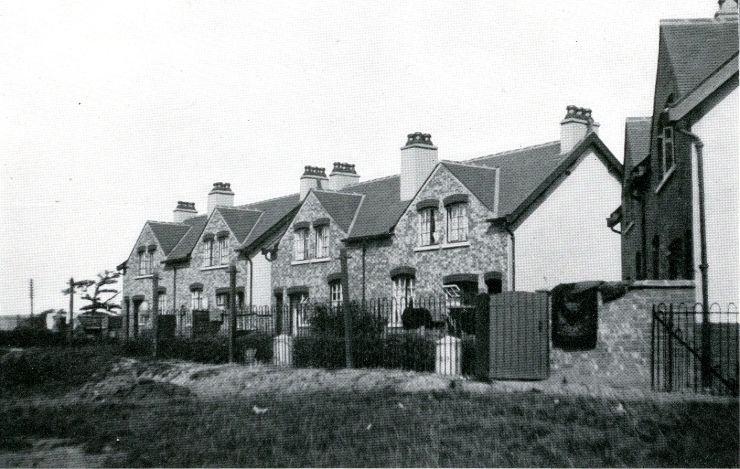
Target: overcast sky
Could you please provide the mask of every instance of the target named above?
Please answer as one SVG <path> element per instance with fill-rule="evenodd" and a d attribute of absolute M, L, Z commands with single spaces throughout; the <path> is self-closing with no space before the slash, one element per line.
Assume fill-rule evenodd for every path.
<path fill-rule="evenodd" d="M 459 160 L 555 140 L 568 103 L 592 108 L 604 141 L 621 161 L 625 117 L 651 114 L 660 18 L 712 16 L 717 7 L 715 0 L 503 2 L 220 2 L 210 1 L 104 2 L 94 0 L 61 2 L 0 2 L 0 264 L 0 314 L 28 313 L 28 279 L 34 278 L 36 289 L 35 311 L 66 307 L 67 300 L 60 292 L 69 277 L 88 278 L 126 259 L 146 219 L 170 221 L 177 200 L 194 201 L 203 212 L 207 193 L 215 181 L 231 182 L 238 205 L 296 192 L 304 164 L 331 167 L 333 161 L 355 162 L 362 181 L 399 172 L 399 149 L 409 131 L 429 132 L 443 159 Z"/>

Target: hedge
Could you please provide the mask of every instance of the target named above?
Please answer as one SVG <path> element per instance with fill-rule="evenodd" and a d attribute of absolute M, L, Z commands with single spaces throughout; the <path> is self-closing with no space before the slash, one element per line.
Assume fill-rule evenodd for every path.
<path fill-rule="evenodd" d="M 214 337 L 190 338 L 184 338 L 180 337 L 161 339 L 158 344 L 158 357 L 164 359 L 178 359 L 197 362 L 214 364 L 225 363 L 229 361 L 229 338 L 222 336 L 212 336 Z M 245 349 L 256 349 L 256 359 L 263 362 L 269 362 L 272 358 L 272 336 L 262 332 L 250 332 L 236 337 L 236 347 L 235 351 L 237 362 L 244 361 Z M 125 341 L 122 346 L 124 355 L 135 357 L 148 357 L 152 355 L 153 349 L 153 341 L 147 338 L 137 338 Z"/>

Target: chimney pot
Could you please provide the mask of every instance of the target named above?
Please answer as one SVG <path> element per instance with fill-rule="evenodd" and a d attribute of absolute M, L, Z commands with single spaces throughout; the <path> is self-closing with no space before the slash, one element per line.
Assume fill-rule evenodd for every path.
<path fill-rule="evenodd" d="M 719 21 L 738 21 L 738 4 L 737 0 L 719 0 L 718 3 L 719 7 L 715 15 L 715 19 Z"/>
<path fill-rule="evenodd" d="M 591 109 L 572 105 L 566 106 L 566 114 L 564 118 L 561 122 L 561 154 L 568 153 L 584 138 L 592 131 L 598 133 L 599 124 L 594 121 Z"/>
<path fill-rule="evenodd" d="M 230 183 L 222 182 L 215 182 L 211 190 L 208 195 L 208 214 L 210 215 L 217 206 L 221 206 L 232 207 L 234 204 L 234 193 L 230 187 Z"/>
<path fill-rule="evenodd" d="M 300 199 L 303 200 L 307 195 L 310 189 L 324 189 L 329 187 L 323 187 L 329 180 L 326 175 L 325 168 L 314 166 L 304 166 L 304 172 L 300 179 Z"/>
<path fill-rule="evenodd" d="M 354 163 L 352 164 L 341 162 L 333 162 L 333 169 L 329 177 L 329 189 L 337 191 L 355 184 L 359 181 L 360 176 L 356 172 Z"/>
<path fill-rule="evenodd" d="M 176 223 L 181 223 L 188 219 L 198 215 L 198 214 L 195 208 L 195 203 L 193 202 L 177 201 L 177 205 L 173 212 L 173 221 Z"/>
<path fill-rule="evenodd" d="M 401 148 L 401 160 L 400 193 L 401 200 L 409 200 L 413 197 L 434 168 L 438 161 L 438 151 L 437 147 L 433 145 L 430 134 L 426 133 L 416 132 L 407 135 L 407 141 L 405 146 Z"/>

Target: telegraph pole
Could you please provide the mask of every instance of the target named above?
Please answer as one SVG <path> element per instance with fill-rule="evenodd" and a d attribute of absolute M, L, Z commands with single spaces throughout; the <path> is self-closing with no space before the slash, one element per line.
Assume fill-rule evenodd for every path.
<path fill-rule="evenodd" d="M 30 307 L 30 316 L 33 317 L 34 313 L 34 307 L 33 303 L 34 297 L 34 290 L 33 279 L 30 279 L 29 284 Z"/>
<path fill-rule="evenodd" d="M 71 277 L 69 280 L 69 293 L 70 297 L 69 302 L 69 308 L 67 330 L 67 337 L 68 345 L 72 345 L 73 316 L 74 291 L 74 279 Z"/>
<path fill-rule="evenodd" d="M 153 325 L 153 357 L 158 359 L 159 331 L 159 320 L 158 316 L 159 302 L 158 294 L 159 284 L 159 273 L 155 270 L 152 276 L 152 291 L 151 314 Z"/>

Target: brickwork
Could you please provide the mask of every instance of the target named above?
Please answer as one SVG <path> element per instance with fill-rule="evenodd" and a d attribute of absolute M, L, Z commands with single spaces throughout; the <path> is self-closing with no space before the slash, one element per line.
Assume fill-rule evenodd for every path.
<path fill-rule="evenodd" d="M 330 216 L 313 193 L 310 193 L 285 234 L 279 243 L 277 257 L 272 263 L 272 281 L 273 289 L 282 289 L 287 302 L 287 288 L 299 286 L 309 286 L 309 298 L 324 301 L 329 300 L 329 286 L 326 279 L 327 275 L 340 272 L 339 251 L 344 244 L 340 241 L 347 236 L 334 221 L 330 219 L 329 232 L 329 255 L 327 259 L 311 259 L 311 262 L 302 263 L 294 261 L 294 223 L 305 222 L 310 223 L 318 219 Z M 316 229 L 310 225 L 309 230 L 309 251 L 311 258 L 315 257 L 316 239 Z"/>
<path fill-rule="evenodd" d="M 599 308 L 598 341 L 595 349 L 587 351 L 564 351 L 560 349 L 551 348 L 551 380 L 586 385 L 606 385 L 618 388 L 650 388 L 650 378 L 652 305 L 662 303 L 694 303 L 694 288 L 670 288 L 670 282 L 664 282 L 663 286 L 646 287 L 635 286 L 625 296 L 604 304 Z"/>
<path fill-rule="evenodd" d="M 416 268 L 416 296 L 434 295 L 438 296 L 442 294 L 443 277 L 452 274 L 469 273 L 478 275 L 480 291 L 487 291 L 482 274 L 489 271 L 502 272 L 503 285 L 507 284 L 507 264 L 508 236 L 505 232 L 494 230 L 485 220 L 494 216 L 478 199 L 443 166 L 439 166 L 437 170 L 422 188 L 398 222 L 391 241 L 369 243 L 367 247 L 365 263 L 366 292 L 367 298 L 390 297 L 392 290 L 391 269 L 402 264 Z M 467 194 L 469 198 L 468 207 L 468 246 L 445 249 L 440 248 L 426 251 L 415 250 L 419 245 L 419 215 L 415 205 L 417 201 L 434 198 L 440 201 L 436 219 L 436 226 L 441 239 L 440 246 L 445 246 L 446 211 L 442 203 L 444 197 L 458 193 Z M 350 272 L 350 289 L 352 298 L 360 298 L 362 290 L 362 248 L 353 247 L 348 264 Z"/>
<path fill-rule="evenodd" d="M 164 259 L 165 255 L 160 246 L 149 225 L 147 223 L 142 230 L 127 261 L 127 267 L 126 272 L 122 277 L 122 313 L 126 315 L 126 303 L 128 299 L 129 315 L 131 319 L 128 323 L 129 331 L 133 332 L 133 324 L 134 298 L 143 297 L 147 304 L 151 306 L 152 298 L 152 275 L 146 275 L 140 276 L 138 268 L 138 251 L 140 247 L 147 249 L 151 245 L 156 245 L 156 249 L 153 254 L 154 258 L 152 264 L 155 270 L 159 272 L 160 279 L 159 285 L 167 288 L 171 281 L 171 272 L 166 271 L 161 268 L 161 263 Z"/>

